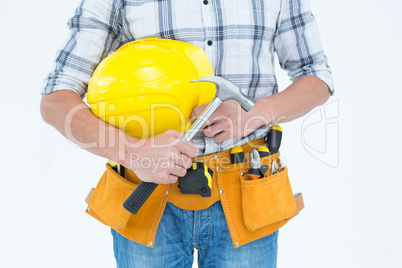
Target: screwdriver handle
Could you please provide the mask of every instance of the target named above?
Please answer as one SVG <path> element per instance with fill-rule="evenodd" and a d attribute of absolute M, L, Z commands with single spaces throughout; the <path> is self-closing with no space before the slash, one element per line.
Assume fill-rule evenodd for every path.
<path fill-rule="evenodd" d="M 279 150 L 281 144 L 282 134 L 282 128 L 278 125 L 275 125 L 271 126 L 267 136 L 266 139 L 267 144 L 268 142 L 269 153 L 272 154 L 276 154 Z"/>
<path fill-rule="evenodd" d="M 133 192 L 125 201 L 122 206 L 131 213 L 136 214 L 145 202 L 157 187 L 159 185 L 158 184 L 150 182 L 141 182 L 138 186 Z"/>

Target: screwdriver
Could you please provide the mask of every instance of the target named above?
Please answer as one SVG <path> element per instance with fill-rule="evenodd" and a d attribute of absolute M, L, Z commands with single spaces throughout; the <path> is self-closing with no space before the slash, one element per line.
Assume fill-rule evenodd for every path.
<path fill-rule="evenodd" d="M 267 136 L 266 139 L 266 143 L 268 144 L 269 152 L 270 155 L 275 154 L 278 152 L 281 144 L 282 132 L 282 128 L 278 125 L 275 125 L 271 126 Z"/>
<path fill-rule="evenodd" d="M 236 146 L 232 148 L 230 152 L 231 156 L 231 163 L 233 164 L 240 163 L 244 163 L 245 161 L 245 156 L 243 150 L 240 146 Z"/>
<path fill-rule="evenodd" d="M 260 156 L 260 158 L 264 157 L 269 155 L 269 150 L 267 146 L 259 146 L 257 150 Z"/>

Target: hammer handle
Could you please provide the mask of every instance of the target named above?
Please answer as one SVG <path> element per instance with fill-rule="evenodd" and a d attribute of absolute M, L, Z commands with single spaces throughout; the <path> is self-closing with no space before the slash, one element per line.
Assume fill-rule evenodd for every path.
<path fill-rule="evenodd" d="M 238 101 L 244 110 L 249 111 L 255 105 L 256 101 L 252 98 L 243 94 L 238 86 L 226 79 L 213 76 L 215 77 L 206 77 L 191 81 L 191 83 L 196 82 L 210 82 L 215 83 L 218 87 L 224 87 L 225 91 L 220 98 L 218 95 L 214 98 L 193 124 L 189 130 L 185 134 L 182 139 L 184 141 L 190 141 L 212 114 L 224 100 L 231 99 Z M 123 207 L 133 214 L 136 214 L 155 189 L 158 184 L 142 182 L 139 185 L 126 201 L 124 202 Z"/>
<path fill-rule="evenodd" d="M 146 182 L 141 182 L 139 185 L 123 204 L 124 208 L 133 214 L 136 214 L 158 185 L 158 184 Z M 203 112 L 197 119 L 193 124 L 189 130 L 184 135 L 181 140 L 186 142 L 190 141 L 193 137 L 199 130 L 202 126 L 221 103 L 221 99 L 215 98 L 207 107 Z"/>
<path fill-rule="evenodd" d="M 189 142 L 200 129 L 212 114 L 219 106 L 222 102 L 220 99 L 215 97 L 209 104 L 205 109 L 199 116 L 191 126 L 189 130 L 185 133 L 181 140 L 187 142 Z"/>
<path fill-rule="evenodd" d="M 151 195 L 158 185 L 158 184 L 150 182 L 141 182 L 131 195 L 127 198 L 123 204 L 123 207 L 131 213 L 133 214 L 137 214 L 137 213 L 142 206 L 149 197 Z"/>

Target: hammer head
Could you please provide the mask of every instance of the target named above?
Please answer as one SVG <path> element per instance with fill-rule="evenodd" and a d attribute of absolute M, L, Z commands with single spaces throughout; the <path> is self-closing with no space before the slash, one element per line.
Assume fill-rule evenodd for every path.
<path fill-rule="evenodd" d="M 191 83 L 196 82 L 210 82 L 216 84 L 217 90 L 215 98 L 219 98 L 222 102 L 231 99 L 233 99 L 237 101 L 245 111 L 249 111 L 252 109 L 256 102 L 254 99 L 242 93 L 241 88 L 229 80 L 221 77 L 215 76 L 211 76 L 209 77 L 205 77 L 191 81 Z"/>

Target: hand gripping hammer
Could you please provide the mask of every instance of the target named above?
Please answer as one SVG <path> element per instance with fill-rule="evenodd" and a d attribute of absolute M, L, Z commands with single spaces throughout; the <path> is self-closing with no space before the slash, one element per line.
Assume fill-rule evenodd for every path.
<path fill-rule="evenodd" d="M 217 76 L 210 76 L 190 81 L 191 83 L 198 82 L 210 82 L 216 84 L 217 88 L 216 96 L 205 109 L 181 139 L 183 141 L 190 141 L 212 114 L 219 106 L 222 102 L 231 99 L 233 99 L 237 101 L 246 112 L 250 111 L 254 106 L 256 102 L 254 99 L 242 93 L 240 87 L 228 80 Z M 158 184 L 150 182 L 141 182 L 139 185 L 123 204 L 124 208 L 133 214 L 136 214 L 158 185 Z"/>

